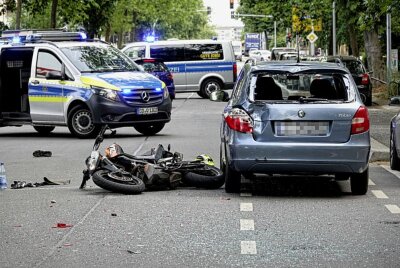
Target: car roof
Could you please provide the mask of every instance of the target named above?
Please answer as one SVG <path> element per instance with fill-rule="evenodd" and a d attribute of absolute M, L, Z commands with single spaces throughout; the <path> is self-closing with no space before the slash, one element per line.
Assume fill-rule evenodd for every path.
<path fill-rule="evenodd" d="M 343 61 L 359 61 L 361 60 L 354 56 L 346 56 L 338 55 L 336 56 L 328 56 L 327 55 L 326 60 L 330 60 L 339 59 Z"/>
<path fill-rule="evenodd" d="M 251 66 L 251 72 L 260 72 L 264 71 L 269 72 L 295 73 L 304 72 L 316 72 L 327 73 L 331 72 L 338 73 L 344 73 L 348 74 L 349 72 L 347 69 L 335 63 L 323 62 L 319 62 L 309 61 L 305 62 L 303 61 L 298 63 L 294 61 L 273 61 L 269 62 L 260 62 L 257 64 Z"/>

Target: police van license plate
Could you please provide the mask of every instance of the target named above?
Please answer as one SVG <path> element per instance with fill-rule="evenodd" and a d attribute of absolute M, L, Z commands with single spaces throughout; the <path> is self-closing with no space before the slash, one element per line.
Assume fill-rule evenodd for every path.
<path fill-rule="evenodd" d="M 137 113 L 138 114 L 143 114 L 141 115 L 148 114 L 153 114 L 158 113 L 158 107 L 147 107 L 143 108 L 138 108 Z"/>

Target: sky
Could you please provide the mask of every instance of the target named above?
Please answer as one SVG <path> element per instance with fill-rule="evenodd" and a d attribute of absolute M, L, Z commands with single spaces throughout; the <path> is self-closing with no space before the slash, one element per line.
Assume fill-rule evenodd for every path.
<path fill-rule="evenodd" d="M 211 8 L 211 16 L 210 14 L 211 23 L 217 26 L 236 26 L 243 25 L 241 21 L 233 19 L 231 19 L 231 15 L 230 4 L 229 0 L 203 0 L 203 1 L 205 7 L 210 6 Z M 235 9 L 237 6 L 237 0 L 235 0 Z"/>

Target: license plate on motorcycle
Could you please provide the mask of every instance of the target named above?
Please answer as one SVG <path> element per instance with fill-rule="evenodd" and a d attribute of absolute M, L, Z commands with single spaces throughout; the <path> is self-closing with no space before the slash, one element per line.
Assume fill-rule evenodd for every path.
<path fill-rule="evenodd" d="M 143 108 L 138 108 L 137 113 L 138 114 L 144 115 L 147 114 L 154 114 L 158 113 L 158 107 L 145 107 Z"/>

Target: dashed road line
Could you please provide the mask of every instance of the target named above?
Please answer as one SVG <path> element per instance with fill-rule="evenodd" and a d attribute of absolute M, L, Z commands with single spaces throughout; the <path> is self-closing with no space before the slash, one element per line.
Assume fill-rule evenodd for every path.
<path fill-rule="evenodd" d="M 247 192 L 240 193 L 240 196 L 243 197 L 251 197 L 252 195 L 253 194 L 248 192 Z"/>
<path fill-rule="evenodd" d="M 369 178 L 368 185 L 372 186 L 377 185 L 370 179 Z"/>
<path fill-rule="evenodd" d="M 243 231 L 254 231 L 255 227 L 254 229 L 254 220 L 250 219 L 240 219 L 240 230 Z"/>
<path fill-rule="evenodd" d="M 251 203 L 240 203 L 240 211 L 253 211 L 253 204 Z"/>
<path fill-rule="evenodd" d="M 388 199 L 388 197 L 383 191 L 379 190 L 371 190 L 371 191 L 375 196 L 376 198 L 383 199 Z"/>
<path fill-rule="evenodd" d="M 395 214 L 400 214 L 400 209 L 397 205 L 393 205 L 389 204 L 384 206 L 392 213 Z"/>
<path fill-rule="evenodd" d="M 241 241 L 241 254 L 257 254 L 256 243 L 255 241 Z"/>

